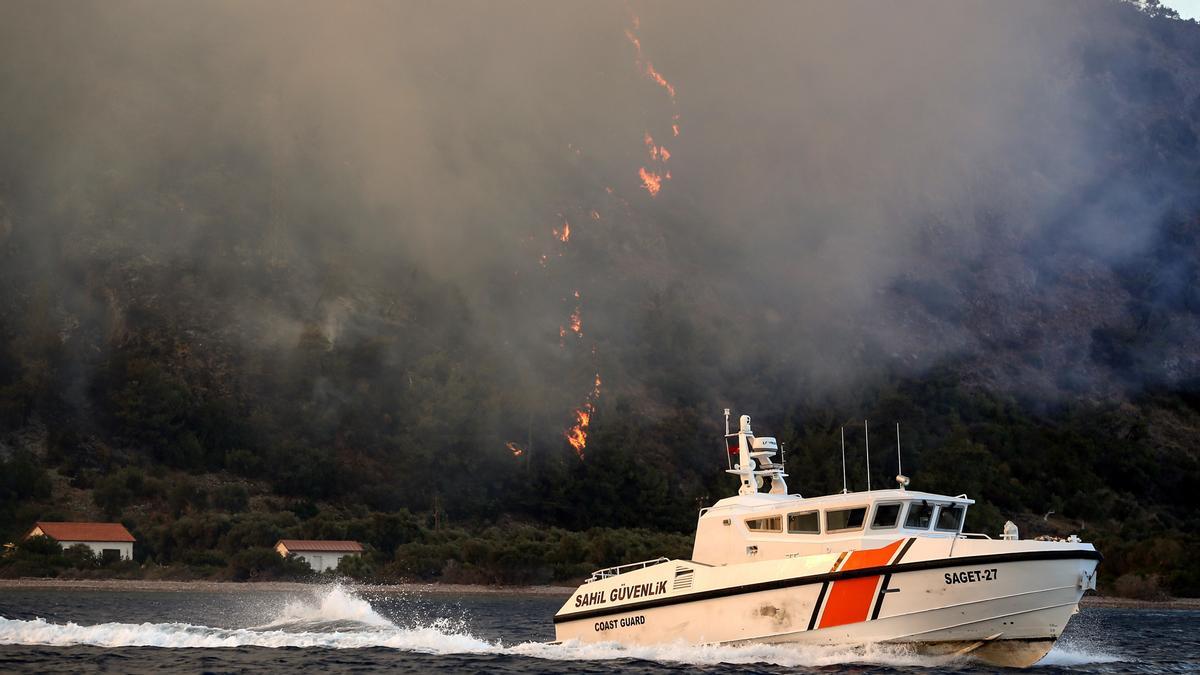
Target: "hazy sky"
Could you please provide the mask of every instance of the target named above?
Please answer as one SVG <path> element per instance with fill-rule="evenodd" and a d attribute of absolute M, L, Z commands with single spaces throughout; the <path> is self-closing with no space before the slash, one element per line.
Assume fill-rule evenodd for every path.
<path fill-rule="evenodd" d="M 1181 17 L 1187 19 L 1200 19 L 1200 0 L 1167 0 L 1164 4 L 1178 11 Z"/>
<path fill-rule="evenodd" d="M 1033 346 L 1053 363 L 1086 362 L 1092 328 L 1131 323 L 1109 269 L 1147 250 L 1183 174 L 1154 155 L 1140 158 L 1128 134 L 1186 135 L 1173 119 L 1142 119 L 1137 106 L 1153 96 L 1154 114 L 1195 106 L 1194 88 L 1161 66 L 1183 60 L 1140 45 L 1142 19 L 1132 7 L 1105 2 L 762 3 L 750 11 L 731 3 L 443 3 L 127 2 L 0 5 L 0 187 L 9 183 L 14 226 L 39 236 L 48 265 L 70 263 L 60 239 L 83 251 L 129 250 L 145 258 L 217 269 L 232 251 L 263 250 L 275 266 L 312 281 L 287 286 L 297 299 L 281 310 L 278 294 L 243 299 L 243 315 L 289 328 L 245 333 L 298 335 L 304 322 L 334 325 L 365 304 L 362 278 L 390 288 L 413 284 L 387 276 L 408 265 L 459 289 L 486 333 L 502 333 L 519 361 L 546 362 L 560 353 L 559 330 L 578 304 L 586 336 L 606 355 L 637 341 L 657 306 L 642 299 L 678 286 L 699 309 L 737 305 L 784 367 L 836 379 L 878 353 L 918 369 L 948 355 Z M 731 364 L 742 358 L 741 338 L 723 326 L 711 360 Z M 673 176 L 657 197 L 647 193 L 638 177 L 645 167 Z M 573 225 L 569 247 L 553 233 L 567 220 Z M 86 274 L 58 276 L 80 280 L 79 298 L 91 298 Z M 650 64 L 673 84 L 668 89 L 649 76 Z M 1062 306 L 1079 312 L 1078 320 L 1063 321 Z M 1200 355 L 1180 356 L 1200 370 Z"/>

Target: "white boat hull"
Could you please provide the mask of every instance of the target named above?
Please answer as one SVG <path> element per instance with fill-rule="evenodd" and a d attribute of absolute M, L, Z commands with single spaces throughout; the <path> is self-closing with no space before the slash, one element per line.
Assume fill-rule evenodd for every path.
<path fill-rule="evenodd" d="M 1091 547 L 1060 544 L 958 541 L 952 556 L 946 553 L 948 542 L 910 539 L 879 549 L 766 561 L 733 567 L 705 567 L 689 561 L 673 561 L 583 585 L 555 618 L 558 640 L 647 644 L 681 641 L 700 644 L 789 643 L 828 645 L 899 643 L 927 653 L 965 653 L 997 665 L 1024 666 L 1034 663 L 1048 652 L 1074 613 L 1084 590 L 1092 585 L 1099 557 Z"/>

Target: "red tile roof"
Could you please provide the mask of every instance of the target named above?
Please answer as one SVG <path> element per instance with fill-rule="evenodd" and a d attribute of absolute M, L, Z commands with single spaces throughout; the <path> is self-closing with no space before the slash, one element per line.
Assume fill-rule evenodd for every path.
<path fill-rule="evenodd" d="M 281 544 L 290 552 L 335 552 L 358 553 L 363 552 L 363 547 L 358 542 L 342 540 L 303 540 L 281 539 L 276 546 Z"/>
<path fill-rule="evenodd" d="M 34 529 L 40 528 L 44 534 L 58 541 L 103 542 L 135 542 L 135 539 L 121 523 L 67 522 L 46 522 L 38 521 Z"/>

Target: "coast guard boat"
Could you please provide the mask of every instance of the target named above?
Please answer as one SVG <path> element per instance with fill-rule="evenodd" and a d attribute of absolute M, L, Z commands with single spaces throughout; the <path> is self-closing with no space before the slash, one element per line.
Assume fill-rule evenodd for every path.
<path fill-rule="evenodd" d="M 698 644 L 792 643 L 818 645 L 902 644 L 920 653 L 966 655 L 996 666 L 1026 667 L 1043 658 L 1063 631 L 1086 590 L 1095 588 L 1100 552 L 1073 536 L 1065 541 L 1023 541 L 1010 521 L 999 539 L 963 532 L 966 512 L 973 501 L 964 495 L 948 496 L 905 489 L 909 479 L 898 475 L 899 488 L 806 498 L 788 492 L 783 464 L 774 460 L 779 448 L 774 438 L 754 436 L 748 415 L 731 434 L 726 410 L 727 443 L 733 460 L 728 472 L 740 477 L 739 493 L 700 511 L 691 560 L 657 559 L 599 570 L 580 586 L 554 617 L 557 641 L 651 644 L 681 641 Z"/>

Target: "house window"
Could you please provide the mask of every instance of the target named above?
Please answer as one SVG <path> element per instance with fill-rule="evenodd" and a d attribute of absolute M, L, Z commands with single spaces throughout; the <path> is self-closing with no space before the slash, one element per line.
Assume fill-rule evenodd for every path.
<path fill-rule="evenodd" d="M 893 503 L 889 504 L 880 504 L 876 506 L 871 528 L 876 529 L 893 528 L 898 524 L 901 505 L 900 503 Z"/>
<path fill-rule="evenodd" d="M 866 512 L 866 507 L 856 507 L 854 508 L 826 511 L 826 527 L 827 531 L 845 530 L 854 530 L 861 529 L 864 523 Z"/>
<path fill-rule="evenodd" d="M 819 511 L 813 511 L 801 512 L 788 514 L 788 532 L 792 534 L 820 534 Z"/>
<path fill-rule="evenodd" d="M 122 558 L 120 549 L 103 548 L 101 552 L 101 557 L 104 562 L 109 562 L 118 561 Z"/>
<path fill-rule="evenodd" d="M 939 511 L 936 521 L 935 529 L 942 531 L 958 532 L 962 526 L 965 509 L 960 505 L 942 506 Z"/>
<path fill-rule="evenodd" d="M 926 502 L 922 502 L 918 504 L 915 503 L 910 506 L 905 523 L 906 528 L 925 530 L 929 529 L 933 518 L 934 507 Z"/>
<path fill-rule="evenodd" d="M 748 529 L 753 532 L 782 532 L 782 516 L 776 515 L 761 518 L 751 519 L 747 519 L 745 522 Z"/>

